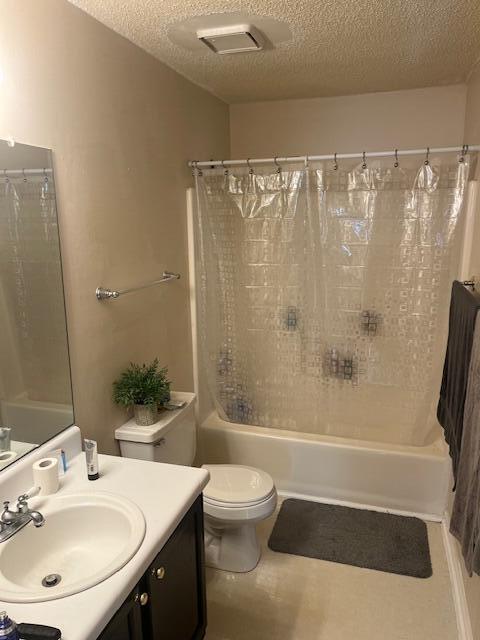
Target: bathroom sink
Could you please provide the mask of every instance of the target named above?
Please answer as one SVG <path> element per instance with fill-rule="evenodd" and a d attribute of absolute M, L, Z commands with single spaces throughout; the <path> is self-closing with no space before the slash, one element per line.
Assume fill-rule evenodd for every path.
<path fill-rule="evenodd" d="M 106 579 L 119 570 L 132 558 L 139 548 L 145 535 L 145 521 L 141 510 L 129 500 L 114 494 L 98 492 L 90 493 L 50 496 L 34 505 L 45 517 L 45 524 L 40 528 L 36 528 L 30 523 L 6 541 L 0 544 L 0 601 L 15 602 L 39 602 L 60 598 L 83 591 Z"/>

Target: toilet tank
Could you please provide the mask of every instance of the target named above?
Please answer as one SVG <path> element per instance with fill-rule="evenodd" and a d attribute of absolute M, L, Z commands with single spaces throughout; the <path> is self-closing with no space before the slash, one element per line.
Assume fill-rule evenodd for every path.
<path fill-rule="evenodd" d="M 171 392 L 172 400 L 186 402 L 184 407 L 172 411 L 162 410 L 159 415 L 159 419 L 155 424 L 148 426 L 137 425 L 133 418 L 115 430 L 115 437 L 119 442 L 122 457 L 125 457 L 188 466 L 192 465 L 196 450 L 196 425 L 194 408 L 195 404 L 195 394 L 184 392 Z"/>

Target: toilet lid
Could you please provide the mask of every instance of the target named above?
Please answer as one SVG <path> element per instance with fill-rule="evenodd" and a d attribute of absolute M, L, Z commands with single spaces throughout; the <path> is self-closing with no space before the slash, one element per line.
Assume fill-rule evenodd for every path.
<path fill-rule="evenodd" d="M 210 472 L 210 479 L 203 492 L 205 497 L 213 500 L 232 504 L 237 503 L 248 503 L 257 502 L 269 496 L 274 489 L 273 480 L 269 474 L 261 470 L 252 467 L 226 464 L 227 465 L 203 465 L 203 468 Z"/>

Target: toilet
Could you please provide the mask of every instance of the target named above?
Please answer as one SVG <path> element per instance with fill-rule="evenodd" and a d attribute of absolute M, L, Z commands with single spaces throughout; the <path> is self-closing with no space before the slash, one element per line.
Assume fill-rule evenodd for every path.
<path fill-rule="evenodd" d="M 205 547 L 207 566 L 235 572 L 246 572 L 252 570 L 257 564 L 260 558 L 261 552 L 256 531 L 256 524 L 273 513 L 276 506 L 277 496 L 273 481 L 269 474 L 253 467 L 227 464 L 206 465 L 202 466 L 210 472 L 210 480 L 204 491 Z"/>
<path fill-rule="evenodd" d="M 207 566 L 234 572 L 245 572 L 253 570 L 260 559 L 261 551 L 256 531 L 256 524 L 271 515 L 276 508 L 277 493 L 271 476 L 264 471 L 250 466 L 227 464 L 206 464 L 202 467 L 210 472 L 210 480 L 203 492 L 205 536 L 205 556 Z M 194 408 L 195 394 L 182 392 L 172 392 L 172 400 L 186 402 L 182 408 L 172 411 L 164 411 L 157 422 L 150 426 L 137 426 L 133 418 L 117 429 L 114 436 L 120 443 L 121 456 L 151 461 L 192 466 L 196 451 L 196 426 Z"/>

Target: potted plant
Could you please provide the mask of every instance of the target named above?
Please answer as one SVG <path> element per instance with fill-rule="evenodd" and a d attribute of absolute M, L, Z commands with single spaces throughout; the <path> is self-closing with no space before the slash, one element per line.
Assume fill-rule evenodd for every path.
<path fill-rule="evenodd" d="M 140 365 L 133 363 L 127 368 L 113 384 L 114 392 L 113 396 L 116 403 L 128 407 L 133 406 L 136 424 L 143 426 L 154 424 L 158 418 L 158 406 L 169 400 L 170 396 L 170 382 L 167 377 L 167 367 L 159 368 L 158 357 L 152 363 Z"/>

